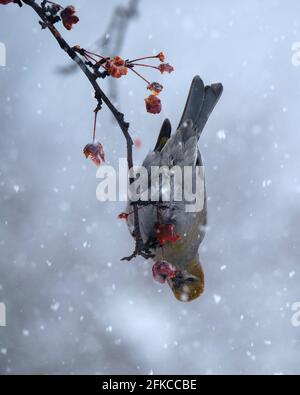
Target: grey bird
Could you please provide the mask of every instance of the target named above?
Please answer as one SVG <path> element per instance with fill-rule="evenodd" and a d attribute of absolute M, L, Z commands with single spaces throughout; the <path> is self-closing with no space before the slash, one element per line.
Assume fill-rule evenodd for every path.
<path fill-rule="evenodd" d="M 170 196 L 169 202 L 161 200 L 164 186 L 161 180 L 153 186 L 150 176 L 146 187 L 140 189 L 140 195 L 148 189 L 149 195 L 156 188 L 159 195 L 159 201 L 139 206 L 139 214 L 141 234 L 144 242 L 148 245 L 156 263 L 153 268 L 153 276 L 161 282 L 167 282 L 177 299 L 184 302 L 190 301 L 201 295 L 204 290 L 204 275 L 199 258 L 198 249 L 205 235 L 207 220 L 207 212 L 205 182 L 204 174 L 198 170 L 203 168 L 202 158 L 197 144 L 207 121 L 222 93 L 223 87 L 221 83 L 216 83 L 206 87 L 199 76 L 194 76 L 184 110 L 176 132 L 171 136 L 171 124 L 167 118 L 163 123 L 154 150 L 149 153 L 142 164 L 150 174 L 152 166 L 161 166 L 165 169 L 171 169 L 178 165 L 183 170 L 187 165 L 192 169 L 191 182 L 195 186 L 197 174 L 202 178 L 203 182 L 199 198 L 202 203 L 200 211 L 187 212 L 186 207 L 192 202 L 186 199 L 183 191 L 183 198 L 180 202 L 175 199 L 175 188 L 171 181 Z M 134 222 L 132 211 L 132 201 L 129 201 L 127 209 L 129 230 L 133 236 Z M 185 184 L 179 186 L 185 189 Z"/>

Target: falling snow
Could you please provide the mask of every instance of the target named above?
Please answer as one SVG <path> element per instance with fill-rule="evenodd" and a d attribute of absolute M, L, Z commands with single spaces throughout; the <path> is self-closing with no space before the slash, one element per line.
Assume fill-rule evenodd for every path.
<path fill-rule="evenodd" d="M 154 144 L 164 117 L 170 118 L 175 132 L 192 77 L 198 72 L 207 84 L 222 81 L 225 93 L 213 112 L 199 141 L 205 167 L 208 198 L 208 227 L 199 255 L 205 275 L 205 293 L 193 303 L 176 302 L 167 286 L 152 282 L 151 262 L 137 259 L 129 263 L 119 261 L 134 247 L 125 224 L 117 221 L 117 214 L 125 210 L 125 202 L 98 202 L 94 194 L 99 181 L 94 168 L 85 162 L 81 149 L 90 140 L 94 106 L 93 96 L 79 72 L 67 79 L 57 71 L 68 62 L 49 36 L 40 31 L 38 19 L 16 6 L 0 13 L 1 39 L 7 48 L 9 66 L 0 69 L 1 154 L 0 159 L 0 302 L 6 304 L 7 328 L 0 328 L 0 374 L 39 372 L 43 374 L 218 374 L 299 374 L 300 329 L 291 324 L 295 303 L 300 302 L 299 279 L 299 195 L 300 191 L 299 158 L 300 135 L 299 88 L 300 67 L 293 66 L 291 46 L 300 41 L 299 2 L 247 2 L 206 2 L 173 0 L 171 8 L 169 2 L 140 2 L 139 13 L 128 30 L 120 56 L 128 57 L 164 51 L 176 69 L 170 78 L 161 80 L 164 86 L 162 115 L 157 118 L 145 117 L 140 81 L 130 78 L 117 84 L 118 106 L 124 112 L 133 136 L 141 138 L 143 146 L 134 152 L 134 160 L 139 165 Z M 99 1 L 90 0 L 92 7 L 80 2 L 81 25 L 66 36 L 70 42 L 91 43 L 99 40 L 115 5 L 126 1 L 108 2 L 104 11 Z M 104 106 L 99 118 L 99 137 L 105 146 L 108 163 L 114 165 L 126 152 L 126 144 Z M 103 80 L 104 91 L 109 92 L 109 85 Z M 17 37 L 24 38 L 21 45 Z"/>

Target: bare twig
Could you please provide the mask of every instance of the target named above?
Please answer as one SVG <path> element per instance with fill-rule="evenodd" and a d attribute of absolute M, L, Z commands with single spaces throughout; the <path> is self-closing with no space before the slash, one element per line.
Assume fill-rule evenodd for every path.
<path fill-rule="evenodd" d="M 133 168 L 133 161 L 132 150 L 133 142 L 129 132 L 129 123 L 124 120 L 124 114 L 118 111 L 110 100 L 102 90 L 97 82 L 97 75 L 90 71 L 86 64 L 84 62 L 78 55 L 74 49 L 68 44 L 55 27 L 49 20 L 42 7 L 33 0 L 22 0 L 24 4 L 30 6 L 38 15 L 41 19 L 43 26 L 47 27 L 59 45 L 78 66 L 84 74 L 92 86 L 94 90 L 97 103 L 95 114 L 101 109 L 102 103 L 105 103 L 113 115 L 117 122 L 126 140 L 127 148 L 127 162 L 129 170 Z M 133 206 L 134 222 L 134 232 L 136 243 L 135 249 L 132 255 L 121 260 L 130 260 L 136 256 L 140 255 L 147 259 L 151 257 L 147 246 L 145 245 L 141 236 L 139 221 L 138 206 Z M 134 178 L 130 176 L 130 184 L 134 182 Z"/>

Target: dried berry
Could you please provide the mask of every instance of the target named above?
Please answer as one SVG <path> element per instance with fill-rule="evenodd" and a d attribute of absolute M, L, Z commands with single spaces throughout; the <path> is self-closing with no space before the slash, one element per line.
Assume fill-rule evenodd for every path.
<path fill-rule="evenodd" d="M 80 21 L 79 20 L 78 16 L 75 15 L 76 12 L 75 7 L 71 6 L 67 6 L 61 13 L 60 15 L 64 26 L 67 30 L 71 30 L 74 24 L 76 24 Z"/>
<path fill-rule="evenodd" d="M 105 156 L 102 144 L 99 142 L 97 142 L 93 143 L 87 144 L 83 150 L 83 152 L 87 159 L 89 157 L 96 166 L 100 166 L 102 162 L 106 161 L 105 160 Z"/>
<path fill-rule="evenodd" d="M 147 112 L 154 114 L 159 114 L 161 111 L 161 103 L 160 99 L 156 96 L 154 95 L 150 95 L 149 97 L 145 99 L 146 107 Z"/>
<path fill-rule="evenodd" d="M 157 95 L 163 90 L 163 86 L 160 84 L 156 82 L 154 82 L 150 84 L 147 87 L 148 90 L 150 90 L 152 95 Z"/>
<path fill-rule="evenodd" d="M 166 63 L 163 63 L 158 66 L 158 67 L 161 73 L 163 74 L 165 72 L 170 73 L 174 71 L 174 69 L 170 64 Z"/>
<path fill-rule="evenodd" d="M 118 216 L 118 219 L 121 219 L 128 220 L 129 214 L 124 212 L 122 214 L 121 212 Z"/>
<path fill-rule="evenodd" d="M 162 62 L 166 61 L 165 60 L 165 56 L 163 52 L 160 52 L 156 57 Z"/>
<path fill-rule="evenodd" d="M 115 78 L 119 78 L 127 74 L 127 68 L 125 65 L 125 61 L 121 58 L 118 56 L 113 57 L 115 58 L 109 59 L 106 63 L 106 69 L 109 75 Z"/>

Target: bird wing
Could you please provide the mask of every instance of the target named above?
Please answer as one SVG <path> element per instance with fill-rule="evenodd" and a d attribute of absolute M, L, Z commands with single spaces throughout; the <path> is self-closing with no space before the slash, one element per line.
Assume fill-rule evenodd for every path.
<path fill-rule="evenodd" d="M 165 119 L 163 123 L 158 137 L 157 142 L 155 146 L 154 151 L 161 151 L 161 150 L 171 136 L 171 132 L 172 128 L 169 119 Z"/>

